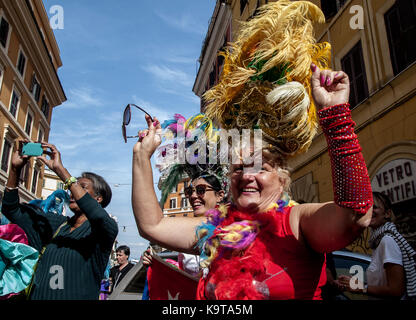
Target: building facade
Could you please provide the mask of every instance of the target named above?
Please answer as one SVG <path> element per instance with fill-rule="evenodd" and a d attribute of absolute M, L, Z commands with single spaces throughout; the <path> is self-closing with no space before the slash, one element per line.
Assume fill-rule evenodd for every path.
<path fill-rule="evenodd" d="M 0 174 L 0 198 L 3 194 L 5 185 L 9 174 L 11 157 L 16 140 L 21 138 L 33 141 L 48 141 L 53 108 L 63 103 L 66 99 L 57 71 L 62 65 L 60 54 L 46 11 L 41 0 L 16 0 L 12 1 L 0 0 L 0 157 L 1 161 Z M 19 188 L 21 200 L 25 202 L 36 198 L 41 198 L 44 173 L 44 167 L 41 163 L 31 159 L 22 172 L 21 181 Z"/>
<path fill-rule="evenodd" d="M 189 178 L 185 178 L 180 181 L 176 187 L 168 196 L 165 202 L 162 207 L 163 213 L 166 217 L 175 217 L 179 216 L 188 217 L 193 217 L 193 211 L 188 199 L 185 195 L 184 190 L 188 185 L 189 187 L 190 180 Z"/>
<path fill-rule="evenodd" d="M 43 182 L 41 196 L 42 199 L 45 199 L 55 191 L 59 189 L 63 189 L 64 185 L 64 183 L 54 172 L 47 168 L 45 168 L 43 178 Z"/>
<path fill-rule="evenodd" d="M 416 65 L 416 0 L 399 1 L 395 0 L 312 0 L 313 3 L 321 7 L 326 17 L 326 24 L 316 26 L 315 35 L 318 42 L 328 41 L 332 46 L 332 70 L 344 70 L 349 76 L 351 83 L 350 101 L 353 119 L 356 123 L 355 131 L 358 136 L 366 162 L 373 189 L 388 194 L 393 201 L 398 229 L 406 238 L 412 246 L 416 248 Z M 221 71 L 221 60 L 216 53 L 222 48 L 224 39 L 233 36 L 238 28 L 238 21 L 250 19 L 257 11 L 258 7 L 269 1 L 253 0 L 216 1 L 217 3 L 200 57 L 200 67 L 195 82 L 193 91 L 200 97 L 208 89 L 218 81 Z M 289 165 L 292 171 L 292 195 L 295 200 L 310 202 L 324 202 L 333 200 L 333 196 L 330 164 L 325 137 L 319 130 L 308 152 L 291 159 Z M 369 230 L 366 230 L 361 238 L 356 241 L 348 248 L 354 251 L 367 253 L 371 251 L 368 245 Z M 201 100 L 201 112 L 205 104 Z"/>

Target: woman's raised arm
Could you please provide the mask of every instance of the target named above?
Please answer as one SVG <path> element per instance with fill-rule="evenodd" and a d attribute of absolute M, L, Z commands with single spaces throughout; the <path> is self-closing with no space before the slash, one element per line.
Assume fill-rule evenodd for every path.
<path fill-rule="evenodd" d="M 316 66 L 312 64 L 312 76 L 311 80 L 312 92 L 318 111 L 319 120 L 328 144 L 328 151 L 331 161 L 332 176 L 334 196 L 334 203 L 314 204 L 306 204 L 298 206 L 294 211 L 299 221 L 299 229 L 308 244 L 315 250 L 319 252 L 328 252 L 342 248 L 351 243 L 368 225 L 371 219 L 373 202 L 371 186 L 366 166 L 357 137 L 353 129 L 355 124 L 352 120 L 348 102 L 349 96 L 349 78 L 343 71 L 337 72 L 329 70 L 321 70 Z"/>
<path fill-rule="evenodd" d="M 154 187 L 153 175 L 151 165 L 151 157 L 161 142 L 161 124 L 156 120 L 153 124 L 150 118 L 146 114 L 146 120 L 148 125 L 148 129 L 141 132 L 139 140 L 134 147 L 133 152 L 132 187 L 132 206 L 136 222 L 140 235 L 150 241 L 172 250 L 191 253 L 195 252 L 194 246 L 197 240 L 196 233 L 196 227 L 204 221 L 205 217 L 199 218 L 178 217 L 172 218 L 165 218 L 158 202 Z"/>

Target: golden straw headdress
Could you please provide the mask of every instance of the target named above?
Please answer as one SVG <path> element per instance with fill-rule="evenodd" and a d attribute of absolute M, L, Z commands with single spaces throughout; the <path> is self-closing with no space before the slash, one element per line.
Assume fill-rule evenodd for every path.
<path fill-rule="evenodd" d="M 269 143 L 271 148 L 285 155 L 290 156 L 307 149 L 311 143 L 317 128 L 316 110 L 311 94 L 310 78 L 312 74 L 310 67 L 313 62 L 321 69 L 328 69 L 330 62 L 330 54 L 331 48 L 329 43 L 316 43 L 313 33 L 313 23 L 325 23 L 325 18 L 320 8 L 308 1 L 295 1 L 282 0 L 262 6 L 257 16 L 247 22 L 243 22 L 235 42 L 221 53 L 224 57 L 224 66 L 219 83 L 204 94 L 204 98 L 207 102 L 206 115 L 218 123 L 224 129 L 263 129 L 263 140 Z"/>

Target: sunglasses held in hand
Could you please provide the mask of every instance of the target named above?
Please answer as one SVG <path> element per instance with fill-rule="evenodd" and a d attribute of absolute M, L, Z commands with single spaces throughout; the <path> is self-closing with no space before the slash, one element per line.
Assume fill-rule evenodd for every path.
<path fill-rule="evenodd" d="M 138 138 L 139 136 L 140 135 L 132 136 L 127 136 L 126 131 L 126 126 L 130 123 L 131 117 L 131 106 L 133 106 L 137 108 L 143 112 L 150 117 L 150 118 L 153 123 L 153 119 L 148 112 L 147 112 L 142 108 L 134 104 L 128 104 L 125 109 L 123 115 L 122 132 L 123 138 L 126 144 L 128 138 Z"/>

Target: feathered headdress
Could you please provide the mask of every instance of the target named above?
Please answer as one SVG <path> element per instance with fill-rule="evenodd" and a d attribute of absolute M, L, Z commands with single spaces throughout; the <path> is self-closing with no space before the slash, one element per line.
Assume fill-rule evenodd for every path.
<path fill-rule="evenodd" d="M 157 163 L 156 166 L 161 173 L 161 178 L 159 186 L 162 194 L 160 202 L 163 204 L 166 200 L 168 195 L 179 182 L 188 176 L 191 179 L 207 176 L 215 176 L 226 194 L 228 187 L 227 178 L 228 166 L 224 164 L 219 164 L 218 150 L 219 136 L 219 130 L 213 125 L 211 120 L 203 114 L 198 114 L 188 119 L 179 114 L 175 114 L 173 119 L 167 120 L 161 125 L 163 130 L 162 138 L 165 142 L 158 149 Z M 199 139 L 204 139 L 203 145 L 204 150 L 196 149 L 191 149 Z M 201 154 L 204 159 L 201 164 Z M 184 155 L 188 151 L 188 158 Z M 194 152 L 189 154 L 189 151 Z"/>
<path fill-rule="evenodd" d="M 308 1 L 297 1 L 281 0 L 261 6 L 257 16 L 247 22 L 243 22 L 236 40 L 222 54 L 224 58 L 224 66 L 219 83 L 204 94 L 203 98 L 207 101 L 206 115 L 226 129 L 262 129 L 264 140 L 269 143 L 269 147 L 287 156 L 307 150 L 316 132 L 317 124 L 316 110 L 311 95 L 310 79 L 312 74 L 310 66 L 313 62 L 321 69 L 328 69 L 330 62 L 330 54 L 331 48 L 329 43 L 316 43 L 313 34 L 313 23 L 325 23 L 325 17 L 320 8 Z"/>

